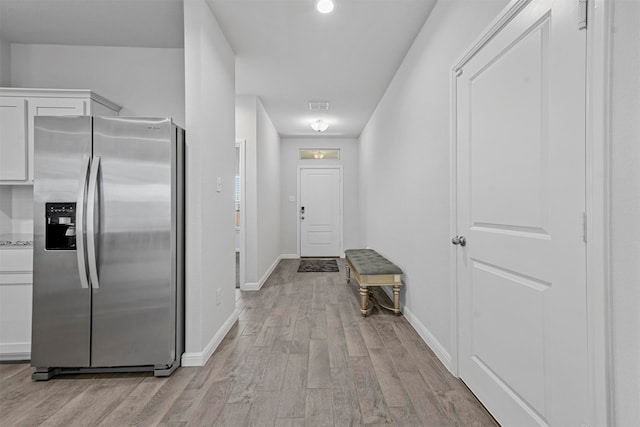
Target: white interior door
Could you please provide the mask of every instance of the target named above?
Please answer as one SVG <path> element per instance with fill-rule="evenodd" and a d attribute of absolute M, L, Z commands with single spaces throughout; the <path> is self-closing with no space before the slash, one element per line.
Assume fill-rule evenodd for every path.
<path fill-rule="evenodd" d="M 577 27 L 577 1 L 533 0 L 510 20 L 461 67 L 456 82 L 457 232 L 466 238 L 466 246 L 457 246 L 459 354 L 459 375 L 503 426 L 578 426 L 588 424 L 588 401 L 585 247 L 582 222 L 585 205 L 585 59 L 586 33 Z"/>
<path fill-rule="evenodd" d="M 341 255 L 342 227 L 342 193 L 341 168 L 300 168 L 299 195 L 300 257 L 337 257 Z"/>

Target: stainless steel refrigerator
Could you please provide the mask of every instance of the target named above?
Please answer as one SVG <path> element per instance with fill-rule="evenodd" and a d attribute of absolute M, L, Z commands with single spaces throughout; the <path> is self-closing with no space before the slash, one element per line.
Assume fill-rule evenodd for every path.
<path fill-rule="evenodd" d="M 34 149 L 34 258 L 33 281 L 32 348 L 33 380 L 45 380 L 62 373 L 152 370 L 157 377 L 169 375 L 179 366 L 184 345 L 184 131 L 168 119 L 101 117 L 40 117 L 35 117 Z"/>

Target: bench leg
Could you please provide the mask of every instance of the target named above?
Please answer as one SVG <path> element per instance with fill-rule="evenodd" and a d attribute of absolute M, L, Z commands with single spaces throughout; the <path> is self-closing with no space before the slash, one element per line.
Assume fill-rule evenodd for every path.
<path fill-rule="evenodd" d="M 347 282 L 349 283 L 351 279 L 350 268 L 348 265 L 345 265 L 346 279 Z"/>
<path fill-rule="evenodd" d="M 395 315 L 401 315 L 399 300 L 400 292 L 400 285 L 394 285 L 393 288 L 393 294 L 394 310 L 393 310 Z"/>
<path fill-rule="evenodd" d="M 368 292 L 367 287 L 362 286 L 359 287 L 360 296 L 361 314 L 366 317 L 369 313 L 367 309 L 368 296 Z"/>

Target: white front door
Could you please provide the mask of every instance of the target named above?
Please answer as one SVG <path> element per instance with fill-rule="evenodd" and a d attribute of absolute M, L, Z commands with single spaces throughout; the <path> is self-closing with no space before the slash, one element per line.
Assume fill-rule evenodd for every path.
<path fill-rule="evenodd" d="M 588 397 L 585 250 L 582 221 L 585 208 L 585 66 L 586 32 L 577 27 L 577 1 L 533 0 L 502 27 L 460 68 L 456 81 L 457 233 L 466 238 L 466 246 L 457 245 L 459 353 L 459 375 L 503 426 L 578 426 L 588 424 Z"/>
<path fill-rule="evenodd" d="M 299 191 L 300 257 L 337 257 L 341 255 L 342 225 L 342 191 L 341 168 L 300 168 Z"/>

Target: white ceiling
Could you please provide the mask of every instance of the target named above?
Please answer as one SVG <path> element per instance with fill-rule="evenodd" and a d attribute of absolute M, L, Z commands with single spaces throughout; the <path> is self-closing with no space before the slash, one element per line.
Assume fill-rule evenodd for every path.
<path fill-rule="evenodd" d="M 314 10 L 314 0 L 209 0 L 212 10 L 236 54 L 236 89 L 238 94 L 259 95 L 280 135 L 286 136 L 315 135 L 309 124 L 319 117 L 328 122 L 330 127 L 323 135 L 356 137 L 360 134 L 409 48 L 433 7 L 435 0 L 335 0 L 335 10 L 326 16 Z M 309 111 L 308 101 L 329 101 L 331 110 L 319 114 Z"/>
<path fill-rule="evenodd" d="M 314 10 L 314 0 L 207 0 L 236 55 L 236 90 L 238 94 L 256 95 L 260 97 L 278 132 L 283 136 L 318 135 L 308 126 L 311 121 L 322 117 L 331 126 L 322 136 L 358 137 L 402 60 L 437 0 L 334 0 L 336 5 L 332 14 L 322 15 Z M 156 47 L 183 47 L 183 21 L 182 0 L 0 0 L 0 36 L 7 42 L 109 46 Z M 328 112 L 315 113 L 308 110 L 308 101 L 327 101 L 331 104 Z"/>
<path fill-rule="evenodd" d="M 180 48 L 184 47 L 183 0 L 0 0 L 0 35 L 6 41 L 12 43 L 75 45 L 92 46 L 163 47 Z"/>

